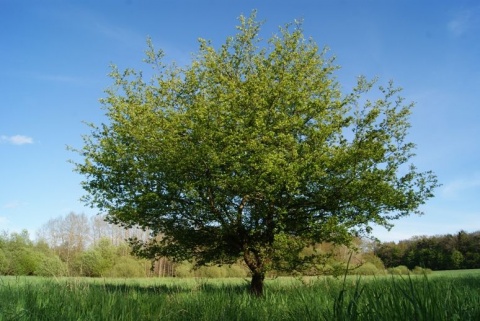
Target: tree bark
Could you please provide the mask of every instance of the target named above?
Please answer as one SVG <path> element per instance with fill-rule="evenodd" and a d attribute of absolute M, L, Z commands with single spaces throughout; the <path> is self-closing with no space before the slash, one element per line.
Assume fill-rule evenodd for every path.
<path fill-rule="evenodd" d="M 252 272 L 252 277 L 250 289 L 250 293 L 255 296 L 259 297 L 263 296 L 263 291 L 265 275 L 263 272 Z"/>
<path fill-rule="evenodd" d="M 245 246 L 244 249 L 244 260 L 246 264 L 249 268 L 252 274 L 252 277 L 250 287 L 250 293 L 258 297 L 263 297 L 263 291 L 265 275 L 264 263 L 264 259 L 258 250 L 249 248 Z"/>

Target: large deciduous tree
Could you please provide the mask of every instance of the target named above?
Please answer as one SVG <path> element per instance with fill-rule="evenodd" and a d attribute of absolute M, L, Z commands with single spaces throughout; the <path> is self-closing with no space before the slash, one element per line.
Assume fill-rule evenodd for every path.
<path fill-rule="evenodd" d="M 320 50 L 313 40 L 304 38 L 301 24 L 295 23 L 281 28 L 265 43 L 259 38 L 260 25 L 254 15 L 240 19 L 237 33 L 216 50 L 209 41 L 200 40 L 199 50 L 188 67 L 162 64 L 163 52 L 154 50 L 150 42 L 146 60 L 154 69 L 154 76 L 145 81 L 143 73 L 128 69 L 123 72 L 114 67 L 111 74 L 114 83 L 103 103 L 109 122 L 99 125 L 92 124 L 91 134 L 85 137 L 83 149 L 78 150 L 85 160 L 76 164 L 76 170 L 84 176 L 85 202 L 107 213 L 110 221 L 127 227 L 138 225 L 162 236 L 140 246 L 142 251 L 155 256 L 166 255 L 175 259 L 194 258 L 197 263 L 229 263 L 242 257 L 252 274 L 251 292 L 262 295 L 265 273 L 274 266 L 276 258 L 297 260 L 302 249 L 310 244 L 327 241 L 348 245 L 353 236 L 370 232 L 372 224 L 390 227 L 391 221 L 419 211 L 419 206 L 432 196 L 438 181 L 432 172 L 420 172 L 410 163 L 415 145 L 407 140 L 411 104 L 405 104 L 393 84 L 373 90 L 376 84 L 361 77 L 351 93 L 343 93 L 334 76 L 336 67 L 325 51 Z"/>

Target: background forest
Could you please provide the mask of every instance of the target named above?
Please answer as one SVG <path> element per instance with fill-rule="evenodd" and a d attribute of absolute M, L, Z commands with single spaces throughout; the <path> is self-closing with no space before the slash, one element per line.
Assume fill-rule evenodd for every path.
<path fill-rule="evenodd" d="M 248 276 L 248 269 L 240 260 L 237 264 L 219 266 L 215 265 L 196 268 L 193 262 L 186 261 L 177 263 L 172 262 L 165 258 L 158 258 L 154 262 L 131 255 L 131 249 L 127 240 L 133 237 L 144 240 L 148 239 L 150 232 L 139 229 L 125 229 L 105 222 L 102 216 L 88 217 L 83 214 L 70 213 L 66 216 L 50 220 L 38 231 L 34 242 L 26 230 L 20 233 L 0 232 L 0 275 L 74 276 L 127 278 L 128 277 L 244 277 Z M 344 273 L 349 261 L 350 274 L 404 274 L 410 271 L 424 273 L 425 269 L 440 270 L 472 269 L 480 268 L 480 231 L 472 233 L 461 231 L 454 235 L 419 236 L 396 243 L 392 242 L 383 243 L 357 239 L 355 243 L 356 252 L 352 253 L 344 246 L 335 246 L 331 244 L 319 244 L 315 246 L 316 253 L 324 253 L 321 269 L 322 273 L 337 275 Z M 272 271 L 270 276 L 284 275 L 283 271 Z M 310 255 L 314 249 L 304 250 L 304 255 Z M 293 271 L 293 275 L 301 273 Z"/>

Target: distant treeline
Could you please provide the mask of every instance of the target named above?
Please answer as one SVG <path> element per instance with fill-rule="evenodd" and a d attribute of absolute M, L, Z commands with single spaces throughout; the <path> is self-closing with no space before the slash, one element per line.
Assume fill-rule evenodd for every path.
<path fill-rule="evenodd" d="M 378 244 L 375 249 L 375 253 L 383 262 L 386 268 L 404 265 L 411 269 L 417 266 L 438 270 L 475 269 L 480 268 L 480 231 L 469 233 L 461 231 L 455 235 L 425 236 L 416 237 L 396 243 L 392 242 Z"/>
<path fill-rule="evenodd" d="M 37 234 L 34 242 L 27 231 L 10 233 L 0 230 L 0 275 L 74 276 L 101 277 L 215 277 L 246 277 L 249 271 L 239 260 L 239 264 L 194 268 L 193 262 L 173 262 L 164 257 L 151 261 L 139 258 L 131 254 L 131 249 L 126 239 L 133 237 L 144 239 L 151 237 L 149 232 L 134 228 L 126 230 L 118 226 L 106 223 L 103 216 L 88 217 L 83 214 L 70 213 L 66 216 L 53 219 L 44 224 Z M 430 237 L 417 237 L 397 243 L 378 243 L 363 239 L 356 239 L 354 245 L 358 250 L 353 253 L 345 247 L 337 247 L 332 244 L 318 244 L 303 251 L 303 255 L 320 255 L 321 261 L 313 270 L 305 269 L 301 271 L 272 271 L 272 275 L 296 275 L 300 274 L 313 275 L 318 273 L 338 275 L 342 275 L 348 266 L 349 273 L 361 275 L 423 273 L 425 269 L 442 270 L 480 268 L 480 232 L 470 233 L 460 232 L 456 235 L 450 235 Z"/>
<path fill-rule="evenodd" d="M 165 275 L 172 272 L 172 264 L 163 259 L 156 262 L 155 269 L 151 271 L 151 262 L 131 255 L 131 251 L 126 239 L 130 237 L 145 238 L 149 236 L 147 232 L 137 229 L 126 230 L 117 226 L 106 223 L 101 215 L 90 218 L 83 214 L 70 213 L 66 216 L 53 219 L 44 224 L 37 233 L 36 240 L 32 241 L 29 234 L 26 230 L 19 233 L 0 232 L 0 275 L 70 276 L 107 277 L 140 277 L 149 276 L 154 273 Z"/>
<path fill-rule="evenodd" d="M 83 214 L 70 213 L 68 215 L 49 220 L 37 232 L 35 240 L 31 239 L 28 231 L 8 233 L 0 230 L 0 275 L 72 276 L 101 277 L 162 277 L 166 276 L 189 277 L 248 277 L 248 269 L 240 260 L 237 264 L 220 266 L 214 265 L 195 268 L 194 262 L 174 262 L 164 257 L 158 258 L 154 261 L 142 259 L 132 255 L 130 246 L 125 240 L 133 237 L 145 240 L 151 236 L 149 232 L 141 229 L 127 229 L 107 223 L 104 216 L 95 216 L 90 218 Z M 314 270 L 326 274 L 343 274 L 350 260 L 351 273 L 360 274 L 381 274 L 386 272 L 382 262 L 373 255 L 373 242 L 365 240 L 356 239 L 356 247 L 360 249 L 351 258 L 350 251 L 345 247 L 337 247 L 331 244 L 321 244 L 305 249 L 303 255 L 320 254 L 320 261 Z M 285 271 L 272 271 L 271 275 L 311 274 L 313 271 Z"/>

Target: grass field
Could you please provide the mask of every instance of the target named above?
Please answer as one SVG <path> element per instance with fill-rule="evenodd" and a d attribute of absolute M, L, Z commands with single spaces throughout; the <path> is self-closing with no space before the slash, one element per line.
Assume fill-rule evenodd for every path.
<path fill-rule="evenodd" d="M 435 272 L 427 276 L 397 277 L 390 276 L 336 279 L 330 277 L 310 278 L 280 278 L 267 281 L 265 297 L 260 299 L 252 297 L 246 292 L 247 280 L 239 279 L 86 279 L 19 277 L 0 277 L 0 321 L 9 320 L 393 320 L 480 320 L 480 270 Z"/>

